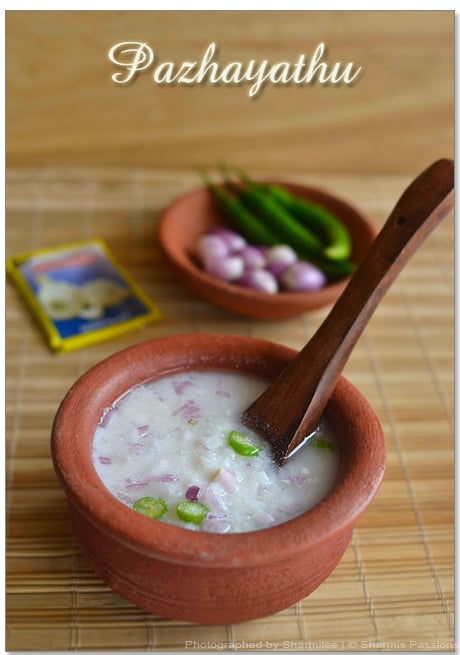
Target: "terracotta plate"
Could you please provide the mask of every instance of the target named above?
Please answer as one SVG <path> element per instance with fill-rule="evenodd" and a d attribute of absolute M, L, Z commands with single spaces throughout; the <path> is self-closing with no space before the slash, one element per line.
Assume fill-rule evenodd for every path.
<path fill-rule="evenodd" d="M 217 280 L 202 270 L 192 254 L 199 236 L 208 232 L 215 226 L 225 224 L 215 201 L 206 188 L 200 188 L 178 198 L 161 215 L 158 226 L 157 235 L 160 247 L 165 257 L 184 284 L 201 296 L 227 310 L 239 314 L 261 319 L 282 319 L 302 314 L 333 303 L 340 295 L 348 282 L 348 278 L 330 284 L 316 292 L 281 292 L 273 295 L 247 289 L 237 285 Z M 363 258 L 376 235 L 376 229 L 362 213 L 351 205 L 323 190 L 302 185 L 283 182 L 283 186 L 298 196 L 308 198 L 326 207 L 339 217 L 349 230 L 353 244 L 352 260 L 357 263 Z"/>

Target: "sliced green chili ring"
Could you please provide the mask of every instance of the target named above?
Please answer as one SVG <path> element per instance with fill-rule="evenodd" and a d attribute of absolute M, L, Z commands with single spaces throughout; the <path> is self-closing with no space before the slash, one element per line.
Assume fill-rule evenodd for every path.
<path fill-rule="evenodd" d="M 232 431 L 229 436 L 229 444 L 237 454 L 248 457 L 258 456 L 262 448 L 257 446 L 250 442 L 246 436 L 236 431 Z"/>
<path fill-rule="evenodd" d="M 189 500 L 185 500 L 178 503 L 176 507 L 176 512 L 179 518 L 184 521 L 193 523 L 198 524 L 206 517 L 209 512 L 209 508 L 205 505 L 201 503 L 194 501 Z"/>
<path fill-rule="evenodd" d="M 324 439 L 317 439 L 312 443 L 312 447 L 314 447 L 320 449 L 329 450 L 330 452 L 334 452 L 335 450 L 335 445 L 331 441 Z"/>
<path fill-rule="evenodd" d="M 155 519 L 159 519 L 167 510 L 167 504 L 163 499 L 154 497 L 144 497 L 139 499 L 134 503 L 133 508 L 136 511 L 150 518 Z"/>

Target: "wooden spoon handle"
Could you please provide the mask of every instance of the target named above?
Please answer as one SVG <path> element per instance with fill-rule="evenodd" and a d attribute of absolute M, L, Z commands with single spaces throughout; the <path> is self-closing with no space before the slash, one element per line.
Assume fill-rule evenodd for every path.
<path fill-rule="evenodd" d="M 243 420 L 248 426 L 265 435 L 272 445 L 275 457 L 279 463 L 295 450 L 316 427 L 341 373 L 353 348 L 383 296 L 412 255 L 428 235 L 453 208 L 454 168 L 453 160 L 442 159 L 436 162 L 423 172 L 404 192 L 373 244 L 344 291 L 319 329 L 291 363 L 243 415 Z"/>

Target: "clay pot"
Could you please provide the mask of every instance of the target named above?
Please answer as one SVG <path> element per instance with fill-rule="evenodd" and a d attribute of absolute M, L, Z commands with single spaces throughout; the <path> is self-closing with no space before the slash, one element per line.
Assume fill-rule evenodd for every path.
<path fill-rule="evenodd" d="M 349 277 L 330 284 L 315 292 L 282 292 L 275 294 L 267 294 L 215 279 L 203 270 L 193 256 L 199 236 L 208 232 L 215 227 L 225 225 L 222 216 L 214 200 L 205 188 L 200 188 L 178 198 L 161 215 L 158 223 L 157 232 L 158 243 L 164 256 L 183 283 L 198 294 L 215 304 L 231 312 L 259 319 L 284 319 L 305 313 L 332 304 L 341 294 L 348 282 Z M 283 186 L 294 194 L 323 205 L 340 218 L 349 231 L 352 241 L 352 261 L 358 263 L 364 257 L 376 235 L 376 229 L 363 214 L 350 204 L 323 190 L 302 185 L 282 182 Z"/>
<path fill-rule="evenodd" d="M 278 611 L 309 595 L 336 567 L 349 543 L 355 522 L 372 500 L 382 480 L 385 464 L 385 450 L 381 426 L 368 403 L 348 381 L 341 378 L 326 411 L 338 438 L 341 455 L 340 475 L 331 492 L 314 508 L 287 522 L 267 529 L 239 534 L 217 534 L 192 531 L 149 519 L 124 505 L 108 492 L 97 475 L 91 460 L 92 436 L 105 409 L 134 385 L 178 371 L 216 368 L 251 372 L 272 378 L 287 365 L 296 352 L 279 345 L 258 339 L 216 334 L 188 334 L 148 341 L 114 354 L 91 369 L 76 382 L 60 405 L 52 429 L 52 453 L 55 470 L 67 496 L 72 526 L 79 544 L 96 572 L 114 591 L 141 608 L 161 616 L 203 623 L 227 623 L 255 619 Z"/>

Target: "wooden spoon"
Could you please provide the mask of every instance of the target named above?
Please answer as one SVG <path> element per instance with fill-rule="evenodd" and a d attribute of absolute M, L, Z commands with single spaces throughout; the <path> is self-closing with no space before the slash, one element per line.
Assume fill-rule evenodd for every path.
<path fill-rule="evenodd" d="M 452 209 L 454 204 L 454 164 L 452 160 L 442 159 L 433 164 L 415 179 L 403 194 L 362 262 L 321 326 L 306 345 L 265 391 L 243 414 L 243 422 L 271 443 L 275 461 L 280 465 L 312 436 L 341 373 L 357 341 L 384 295 L 410 258 L 430 233 Z"/>

